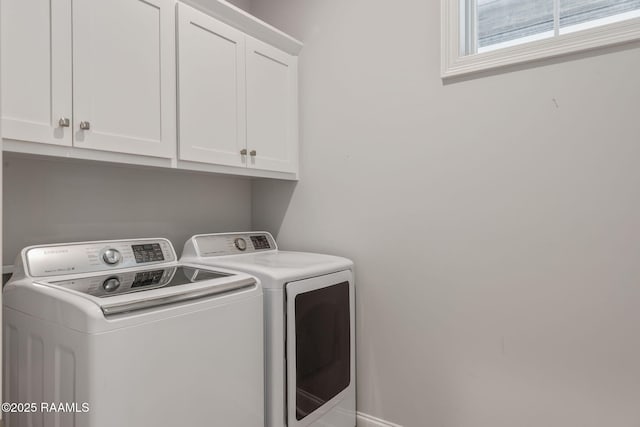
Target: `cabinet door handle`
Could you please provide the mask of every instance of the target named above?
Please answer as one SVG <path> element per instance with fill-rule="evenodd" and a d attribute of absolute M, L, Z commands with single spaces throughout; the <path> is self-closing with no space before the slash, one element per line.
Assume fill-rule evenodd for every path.
<path fill-rule="evenodd" d="M 81 121 L 79 126 L 81 130 L 90 130 L 90 122 L 86 121 Z"/>
<path fill-rule="evenodd" d="M 255 150 L 251 150 L 249 154 L 251 155 L 249 156 L 255 157 L 257 155 L 257 151 Z"/>
<path fill-rule="evenodd" d="M 247 155 L 247 149 L 242 149 L 241 151 L 240 149 L 240 154 L 243 155 Z"/>
<path fill-rule="evenodd" d="M 70 125 L 70 120 L 69 118 L 61 117 L 58 123 L 59 127 L 69 127 Z"/>

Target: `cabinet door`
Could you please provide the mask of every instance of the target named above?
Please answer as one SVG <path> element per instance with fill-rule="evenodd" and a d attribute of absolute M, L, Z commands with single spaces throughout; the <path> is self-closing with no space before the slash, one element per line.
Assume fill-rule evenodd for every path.
<path fill-rule="evenodd" d="M 297 123 L 298 119 L 297 108 L 297 58 L 247 36 L 247 147 L 250 153 L 256 153 L 249 156 L 249 167 L 260 169 L 287 172 L 297 172 Z"/>
<path fill-rule="evenodd" d="M 184 160 L 244 167 L 247 158 L 240 153 L 246 146 L 245 71 L 245 38 L 244 34 L 188 6 L 180 4 L 178 11 L 179 136 L 179 158 Z"/>
<path fill-rule="evenodd" d="M 1 55 L 2 117 L 4 138 L 70 146 L 72 142 L 71 118 L 72 114 L 72 94 L 71 7 L 71 0 L 0 0 Z M 69 128 L 64 121 L 60 127 L 60 118 L 69 120 Z"/>
<path fill-rule="evenodd" d="M 73 144 L 77 147 L 168 158 L 175 157 L 176 146 L 175 117 L 175 18 L 173 2 L 169 0 L 74 0 L 73 9 L 74 30 L 73 35 L 74 99 L 75 138 Z"/>

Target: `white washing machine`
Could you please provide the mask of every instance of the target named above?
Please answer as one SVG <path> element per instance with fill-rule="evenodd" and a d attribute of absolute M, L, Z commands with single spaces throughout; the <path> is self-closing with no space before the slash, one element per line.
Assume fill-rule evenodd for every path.
<path fill-rule="evenodd" d="M 181 261 L 198 263 L 246 272 L 259 278 L 263 285 L 265 306 L 266 408 L 266 427 L 301 427 L 305 426 L 328 427 L 354 427 L 356 423 L 355 404 L 355 343 L 353 263 L 348 259 L 332 256 L 308 253 L 279 251 L 272 236 L 267 232 L 196 235 L 186 242 Z"/>
<path fill-rule="evenodd" d="M 16 411 L 4 414 L 9 427 L 36 426 L 114 427 L 205 426 L 262 427 L 264 423 L 263 299 L 260 283 L 255 277 L 221 268 L 213 269 L 192 264 L 178 263 L 171 243 L 164 239 L 140 239 L 33 246 L 23 249 L 15 264 L 16 271 L 4 290 L 4 354 L 5 402 L 14 402 Z"/>

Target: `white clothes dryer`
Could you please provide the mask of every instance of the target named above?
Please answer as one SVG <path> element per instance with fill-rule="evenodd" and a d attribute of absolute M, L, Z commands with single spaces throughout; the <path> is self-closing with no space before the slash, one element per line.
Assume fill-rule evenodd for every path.
<path fill-rule="evenodd" d="M 263 285 L 265 306 L 266 410 L 266 427 L 273 427 L 354 427 L 356 423 L 355 402 L 355 322 L 354 309 L 355 295 L 352 261 L 340 257 L 309 253 L 280 251 L 271 235 L 266 232 L 246 232 L 200 235 L 194 236 L 186 242 L 181 261 L 241 271 L 258 277 Z"/>
<path fill-rule="evenodd" d="M 4 413 L 7 426 L 61 426 L 94 427 L 132 426 L 141 427 L 184 426 L 264 427 L 263 303 L 261 286 L 255 277 L 221 268 L 213 269 L 193 264 L 178 263 L 171 243 L 164 239 L 137 239 L 34 246 L 23 249 L 15 262 L 16 271 L 4 290 L 4 349 L 6 402 L 35 404 L 30 410 Z"/>

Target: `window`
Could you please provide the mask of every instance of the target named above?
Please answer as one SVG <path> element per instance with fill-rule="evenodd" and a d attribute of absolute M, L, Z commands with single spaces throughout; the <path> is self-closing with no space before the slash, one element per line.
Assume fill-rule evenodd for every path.
<path fill-rule="evenodd" d="M 443 77 L 458 75 L 481 70 L 584 50 L 607 45 L 626 42 L 640 38 L 640 0 L 442 0 Z"/>

